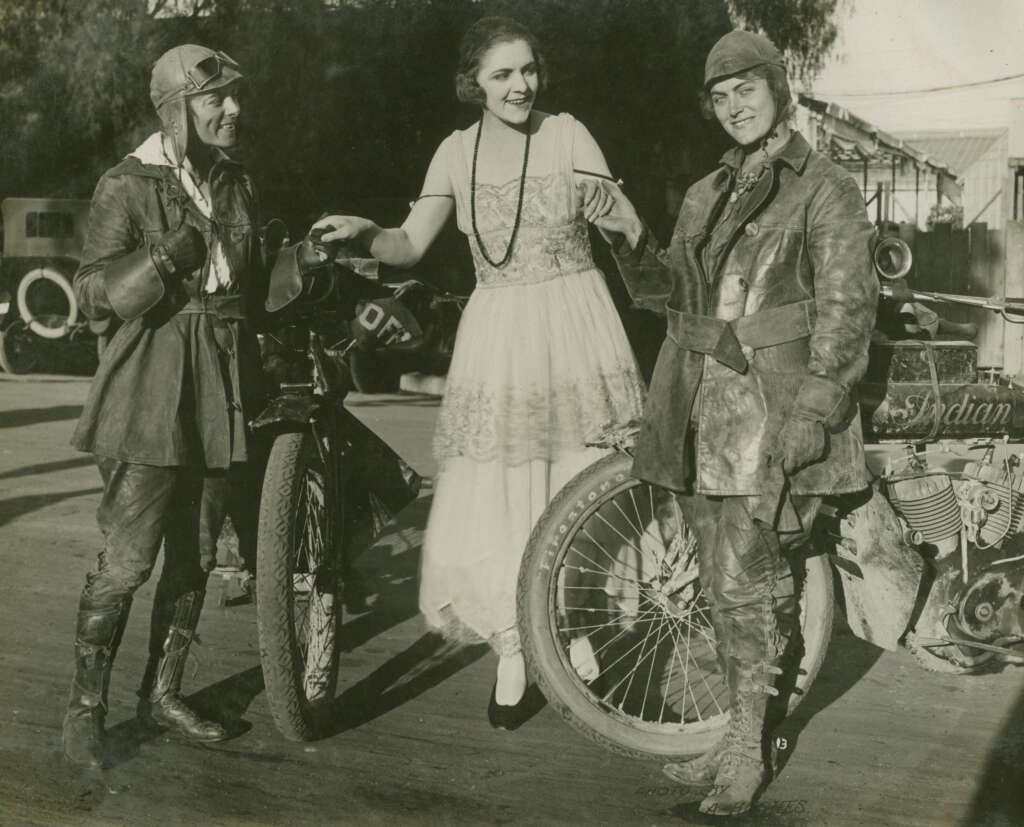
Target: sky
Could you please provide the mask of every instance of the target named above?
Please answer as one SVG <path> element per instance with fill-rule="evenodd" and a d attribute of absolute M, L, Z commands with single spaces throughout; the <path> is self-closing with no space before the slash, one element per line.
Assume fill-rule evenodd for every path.
<path fill-rule="evenodd" d="M 887 131 L 994 128 L 1009 125 L 1010 98 L 1024 99 L 1024 78 L 941 92 L 924 92 L 920 90 L 991 80 L 1012 75 L 1024 75 L 1024 0 L 842 0 L 836 21 L 841 32 L 830 59 L 810 90 L 817 96 L 834 102 Z M 913 94 L 892 94 L 907 91 Z"/>

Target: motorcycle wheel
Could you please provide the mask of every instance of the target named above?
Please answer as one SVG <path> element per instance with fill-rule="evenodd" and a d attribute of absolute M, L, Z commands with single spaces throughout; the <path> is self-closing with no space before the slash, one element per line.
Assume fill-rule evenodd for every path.
<path fill-rule="evenodd" d="M 256 595 L 259 644 L 268 699 L 276 726 L 290 741 L 315 739 L 333 700 L 337 683 L 341 610 L 339 558 L 340 538 L 333 526 L 343 525 L 337 511 L 342 498 L 329 494 L 327 477 L 315 437 L 309 433 L 287 433 L 276 437 L 269 456 L 261 497 L 257 545 Z"/>
<path fill-rule="evenodd" d="M 706 752 L 723 734 L 728 721 L 728 689 L 716 656 L 714 633 L 697 573 L 696 538 L 687 527 L 670 492 L 631 477 L 631 456 L 619 453 L 602 459 L 580 473 L 555 497 L 537 523 L 526 550 L 519 575 L 518 612 L 523 648 L 529 671 L 552 706 L 579 732 L 616 752 L 638 758 L 689 758 Z M 798 599 L 802 650 L 799 663 L 790 673 L 789 709 L 794 708 L 817 676 L 831 637 L 835 612 L 831 563 L 822 555 L 800 560 L 793 565 L 793 576 L 779 579 L 776 600 Z M 587 683 L 571 663 L 572 640 L 586 634 L 599 665 L 599 676 Z"/>

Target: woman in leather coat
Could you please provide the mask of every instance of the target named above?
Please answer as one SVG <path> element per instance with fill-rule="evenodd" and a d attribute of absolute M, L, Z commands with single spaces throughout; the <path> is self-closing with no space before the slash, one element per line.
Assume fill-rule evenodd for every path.
<path fill-rule="evenodd" d="M 216 542 L 231 498 L 240 490 L 240 472 L 251 451 L 245 428 L 262 383 L 253 318 L 267 292 L 255 237 L 257 206 L 251 179 L 225 152 L 237 141 L 239 69 L 229 57 L 201 46 L 185 45 L 169 50 L 154 64 L 150 95 L 164 126 L 102 177 L 92 200 L 88 236 L 73 288 L 89 319 L 120 318 L 121 325 L 105 351 L 72 440 L 74 447 L 95 454 L 105 490 L 96 516 L 105 542 L 80 596 L 75 644 L 76 670 L 63 727 L 64 752 L 73 763 L 95 768 L 104 765 L 103 729 L 110 672 L 135 591 L 149 578 L 162 544 L 166 555 L 154 598 L 150 634 L 150 654 L 140 693 L 139 718 L 204 743 L 228 737 L 224 727 L 198 716 L 179 696 L 183 670 L 202 607 L 208 573 L 215 567 Z"/>
<path fill-rule="evenodd" d="M 700 572 L 730 693 L 730 725 L 723 740 L 699 760 L 665 766 L 669 777 L 702 792 L 701 811 L 720 814 L 744 813 L 767 778 L 765 714 L 792 624 L 791 609 L 772 598 L 777 578 L 785 571 L 784 553 L 804 542 L 824 495 L 860 490 L 868 484 L 858 412 L 849 392 L 864 373 L 877 302 L 877 283 L 871 263 L 872 229 L 859 188 L 851 176 L 817 152 L 786 123 L 792 103 L 782 56 L 770 41 L 750 32 L 732 31 L 719 40 L 707 57 L 704 88 L 706 105 L 735 143 L 716 170 L 688 190 L 668 249 L 663 251 L 626 203 L 598 223 L 614 243 L 617 262 L 636 305 L 667 315 L 667 332 L 651 382 L 634 464 L 635 476 L 676 491 L 684 517 L 700 539 Z"/>

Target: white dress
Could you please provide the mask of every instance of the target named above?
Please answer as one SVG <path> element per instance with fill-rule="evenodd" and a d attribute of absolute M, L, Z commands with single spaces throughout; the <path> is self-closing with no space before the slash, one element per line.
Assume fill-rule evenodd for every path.
<path fill-rule="evenodd" d="M 473 233 L 470 208 L 470 168 L 477 126 L 451 134 L 442 145 L 456 201 L 458 227 L 468 236 L 475 263 L 477 284 L 461 318 L 433 445 L 439 468 L 424 543 L 419 606 L 429 624 L 455 640 L 488 640 L 496 650 L 507 655 L 518 651 L 515 602 L 518 569 L 530 532 L 551 497 L 574 475 L 607 452 L 583 444 L 602 427 L 640 418 L 644 392 L 636 363 L 601 272 L 593 264 L 586 222 L 576 209 L 572 158 L 574 135 L 585 128 L 569 114 L 546 117 L 532 138 L 521 220 L 509 262 L 497 269 L 483 259 Z M 501 260 L 514 225 L 520 178 L 501 185 L 476 184 L 476 223 L 491 260 Z"/>

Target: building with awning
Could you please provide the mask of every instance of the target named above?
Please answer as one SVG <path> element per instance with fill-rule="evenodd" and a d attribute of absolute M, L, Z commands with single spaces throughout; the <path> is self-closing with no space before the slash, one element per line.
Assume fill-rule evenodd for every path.
<path fill-rule="evenodd" d="M 950 168 L 958 171 L 963 194 L 962 203 L 965 227 L 980 222 L 992 228 L 1002 227 L 1005 216 L 1005 188 L 1008 159 L 1008 128 L 955 130 L 920 130 L 896 133 L 899 137 L 927 155 L 930 159 L 943 161 Z"/>
<path fill-rule="evenodd" d="M 864 120 L 838 104 L 801 93 L 798 98 L 798 126 L 813 147 L 824 153 L 855 175 L 875 220 L 915 224 L 923 229 L 933 206 L 947 204 L 962 208 L 964 199 L 961 171 L 907 139 L 888 132 Z"/>

